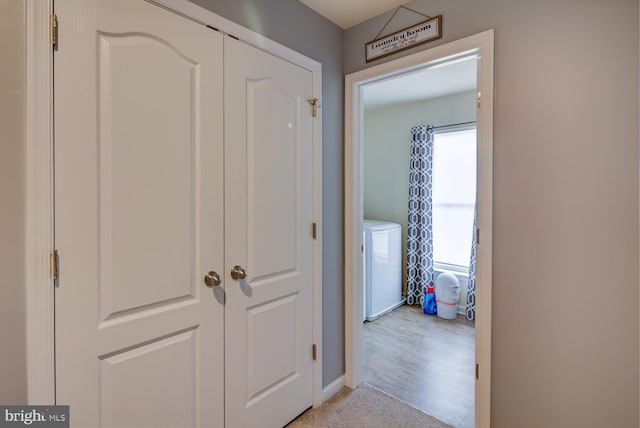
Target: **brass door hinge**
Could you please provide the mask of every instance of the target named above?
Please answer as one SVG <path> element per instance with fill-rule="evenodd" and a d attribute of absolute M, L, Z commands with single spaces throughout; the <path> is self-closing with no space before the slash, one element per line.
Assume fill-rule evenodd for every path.
<path fill-rule="evenodd" d="M 57 281 L 59 277 L 59 254 L 57 249 L 55 249 L 51 251 L 50 256 L 50 276 L 52 280 Z"/>
<path fill-rule="evenodd" d="M 478 227 L 476 230 L 476 245 L 479 245 L 480 243 L 480 230 Z"/>
<path fill-rule="evenodd" d="M 481 107 L 482 95 L 482 94 L 479 90 L 477 93 L 477 107 L 479 108 Z"/>
<path fill-rule="evenodd" d="M 312 224 L 312 236 L 314 240 L 317 239 L 317 224 L 318 223 L 314 222 Z"/>
<path fill-rule="evenodd" d="M 318 98 L 311 98 L 313 99 L 309 99 L 308 101 L 311 106 L 312 115 L 313 117 L 317 117 L 317 107 L 319 107 L 318 102 Z"/>
<path fill-rule="evenodd" d="M 475 369 L 475 375 L 477 381 L 479 378 L 479 364 L 476 364 Z"/>
<path fill-rule="evenodd" d="M 52 46 L 52 47 L 56 52 L 58 49 L 58 24 L 57 15 L 53 14 L 55 15 L 50 15 L 50 38 Z"/>
<path fill-rule="evenodd" d="M 313 344 L 312 347 L 312 357 L 313 361 L 316 361 L 317 353 L 317 349 L 316 344 Z"/>

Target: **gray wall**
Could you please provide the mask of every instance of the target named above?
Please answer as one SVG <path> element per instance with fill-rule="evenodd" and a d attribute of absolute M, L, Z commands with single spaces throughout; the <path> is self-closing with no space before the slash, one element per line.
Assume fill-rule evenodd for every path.
<path fill-rule="evenodd" d="M 550 0 L 522 1 L 478 0 L 415 0 L 407 6 L 429 15 L 443 14 L 443 40 L 376 62 L 370 66 L 492 28 L 495 32 L 494 185 L 492 395 L 492 427 L 638 427 L 638 344 L 639 330 L 638 225 L 638 0 Z M 391 14 L 385 14 L 345 31 L 345 65 L 347 73 L 366 68 L 363 45 L 374 38 Z"/>
<path fill-rule="evenodd" d="M 10 0 L 0 0 L 0 110 L 0 345 L 0 404 L 23 404 L 27 401 L 26 358 L 26 328 L 24 274 L 24 216 L 25 160 L 24 143 L 25 121 L 24 103 L 25 89 L 25 2 Z"/>
<path fill-rule="evenodd" d="M 344 78 L 342 56 L 344 31 L 296 0 L 190 0 L 194 3 L 301 53 L 322 63 L 323 81 L 322 107 L 323 125 L 323 341 L 323 383 L 325 387 L 344 373 L 344 289 L 343 216 L 343 101 Z"/>

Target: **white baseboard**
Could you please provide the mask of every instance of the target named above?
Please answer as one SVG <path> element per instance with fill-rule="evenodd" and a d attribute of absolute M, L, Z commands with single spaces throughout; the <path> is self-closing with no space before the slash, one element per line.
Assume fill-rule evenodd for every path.
<path fill-rule="evenodd" d="M 323 389 L 322 396 L 322 402 L 324 402 L 330 398 L 342 389 L 345 385 L 345 377 L 346 376 L 342 375 Z"/>

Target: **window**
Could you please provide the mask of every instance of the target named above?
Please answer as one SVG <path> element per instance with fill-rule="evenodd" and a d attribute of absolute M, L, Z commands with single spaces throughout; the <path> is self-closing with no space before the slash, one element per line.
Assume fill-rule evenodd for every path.
<path fill-rule="evenodd" d="M 476 128 L 443 132 L 436 132 L 434 137 L 433 184 L 433 218 L 434 262 L 438 267 L 451 270 L 463 271 L 468 270 L 472 240 L 474 214 L 476 195 Z"/>

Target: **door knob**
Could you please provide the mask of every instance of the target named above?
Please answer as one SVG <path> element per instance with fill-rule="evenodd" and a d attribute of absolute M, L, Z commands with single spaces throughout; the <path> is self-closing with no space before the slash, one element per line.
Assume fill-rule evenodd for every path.
<path fill-rule="evenodd" d="M 237 265 L 233 267 L 231 271 L 231 275 L 232 279 L 237 280 L 235 281 L 246 279 L 247 275 L 246 271 L 240 266 Z"/>
<path fill-rule="evenodd" d="M 210 271 L 205 275 L 204 279 L 204 283 L 209 287 L 219 286 L 222 283 L 222 279 L 218 273 L 214 271 Z"/>

